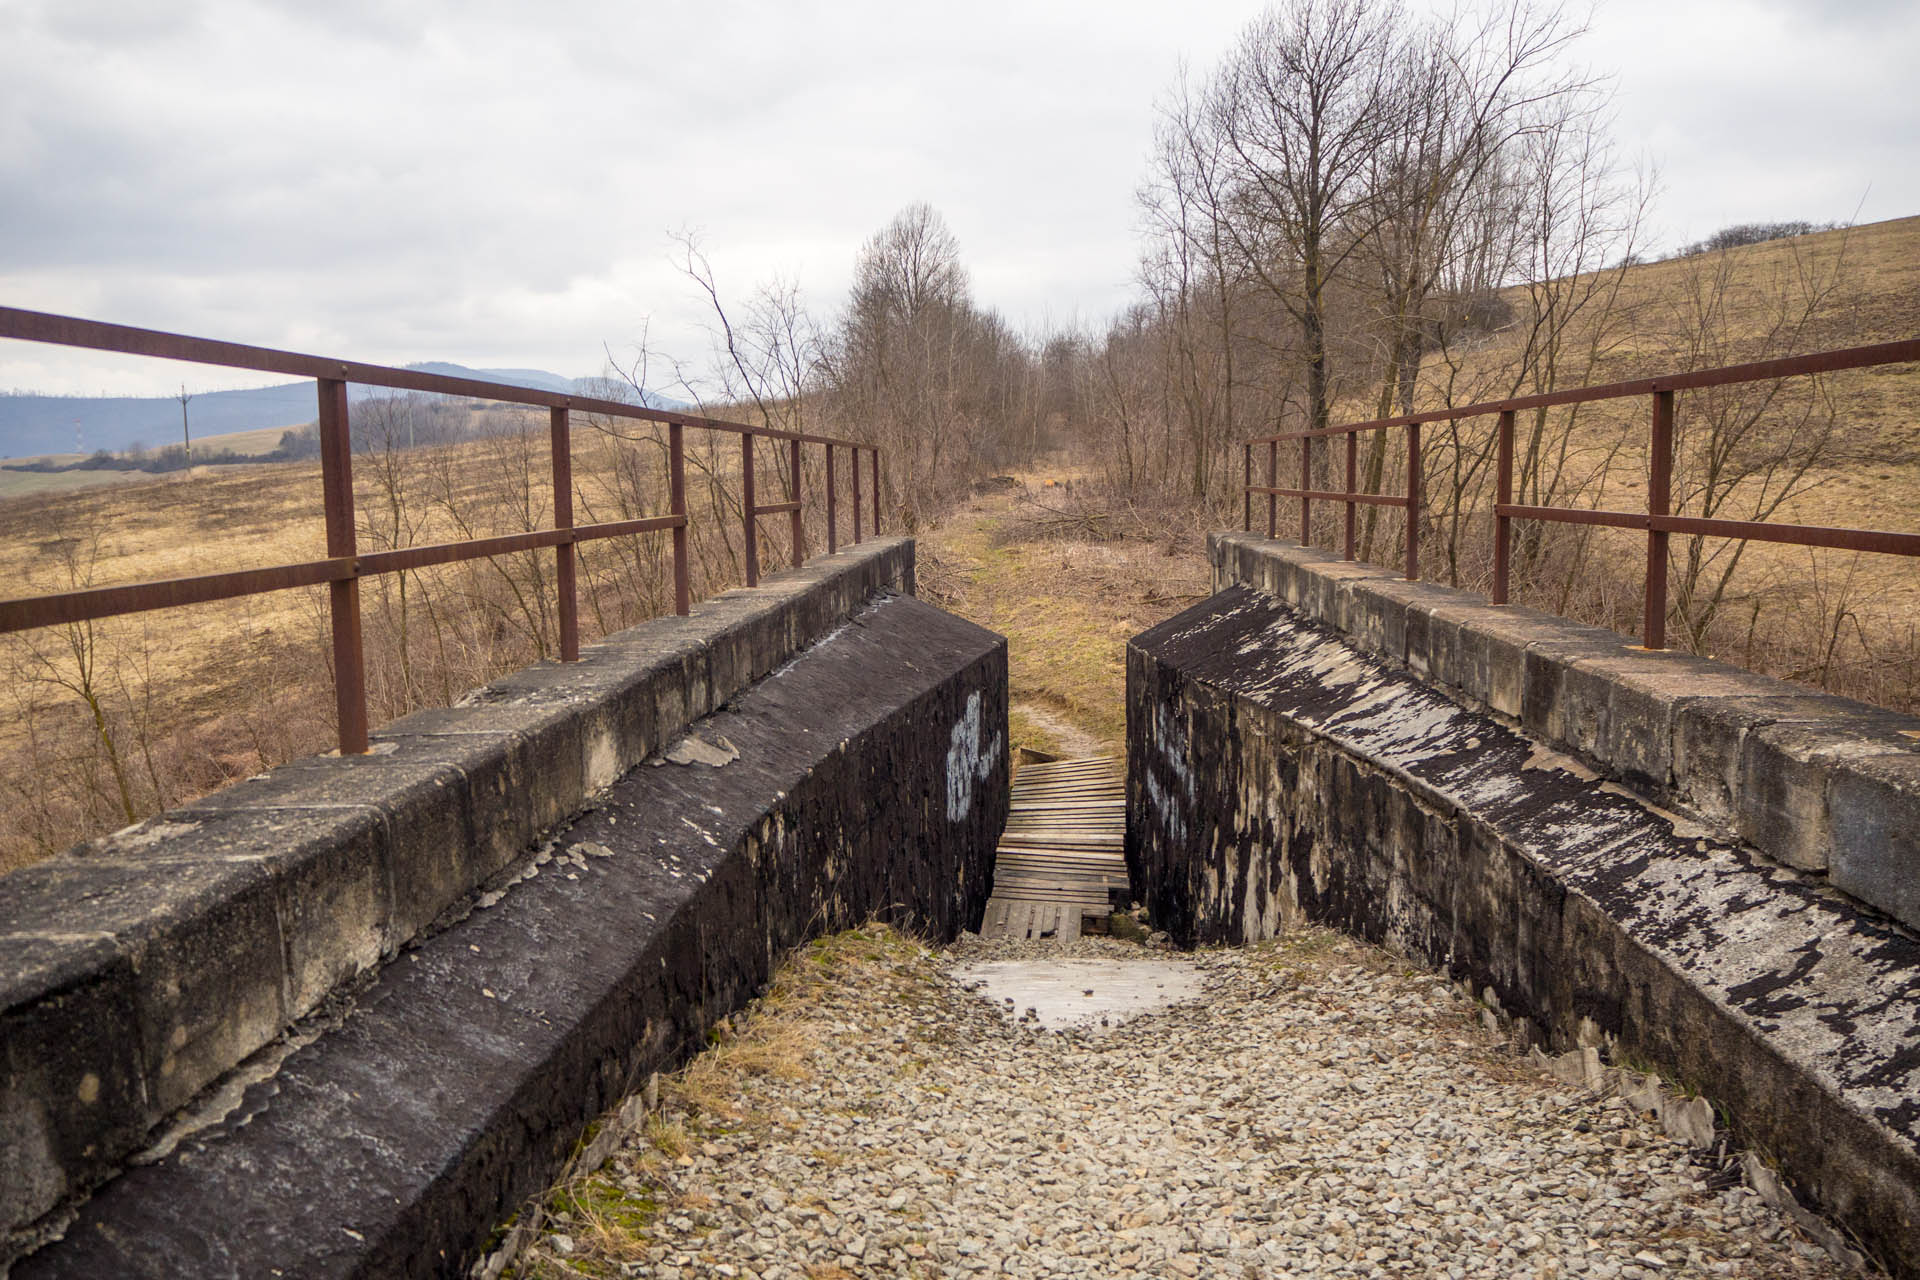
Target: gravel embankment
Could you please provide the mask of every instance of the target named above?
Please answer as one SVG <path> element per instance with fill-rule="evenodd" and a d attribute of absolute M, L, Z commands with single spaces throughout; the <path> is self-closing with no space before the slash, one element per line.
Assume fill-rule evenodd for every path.
<path fill-rule="evenodd" d="M 1380 1275 L 1525 1277 L 1818 1276 L 1843 1272 L 1794 1226 L 1626 1107 L 1556 1082 L 1512 1056 L 1478 1025 L 1477 1008 L 1434 979 L 1336 934 L 1310 929 L 1268 948 L 1174 957 L 1108 941 L 1000 946 L 970 940 L 945 953 L 866 933 L 853 955 L 817 948 L 796 958 L 799 975 L 708 1064 L 667 1085 L 648 1135 L 622 1148 L 587 1192 L 566 1200 L 523 1266 L 535 1274 L 757 1277 L 762 1280 L 865 1276 L 1287 1277 Z M 1038 1031 L 1009 1019 L 949 976 L 964 961 L 1071 956 L 1190 961 L 1202 970 L 1206 998 L 1094 1033 Z"/>

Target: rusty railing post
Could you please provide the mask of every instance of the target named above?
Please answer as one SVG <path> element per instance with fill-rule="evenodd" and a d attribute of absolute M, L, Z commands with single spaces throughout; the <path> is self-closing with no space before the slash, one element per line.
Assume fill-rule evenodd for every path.
<path fill-rule="evenodd" d="M 1306 496 L 1311 487 L 1311 468 L 1313 437 L 1303 435 L 1301 439 L 1300 496 L 1299 500 L 1300 512 L 1300 542 L 1303 547 L 1311 545 L 1310 510 L 1310 499 Z"/>
<path fill-rule="evenodd" d="M 1345 490 L 1348 496 L 1345 506 L 1344 523 L 1343 554 L 1345 560 L 1352 561 L 1357 559 L 1356 525 L 1357 504 L 1353 497 L 1357 490 L 1357 433 L 1350 431 L 1345 434 L 1346 444 Z"/>
<path fill-rule="evenodd" d="M 1408 425 L 1406 560 L 1406 580 L 1417 581 L 1419 577 L 1419 530 L 1421 514 L 1422 480 L 1420 425 L 1416 423 Z"/>
<path fill-rule="evenodd" d="M 676 613 L 681 616 L 689 616 L 691 603 L 690 592 L 689 536 L 685 490 L 684 429 L 681 422 L 671 422 L 669 426 L 669 512 L 681 521 L 672 528 L 672 546 Z"/>
<path fill-rule="evenodd" d="M 827 548 L 829 555 L 837 552 L 838 543 L 837 528 L 837 507 L 834 450 L 835 446 L 829 442 L 825 447 L 825 485 L 827 540 Z"/>
<path fill-rule="evenodd" d="M 863 505 L 860 450 L 858 446 L 851 448 L 850 457 L 852 512 L 852 540 L 854 545 L 858 545 L 862 540 Z"/>
<path fill-rule="evenodd" d="M 1277 495 L 1270 491 L 1277 488 L 1277 440 L 1268 440 L 1267 487 L 1269 491 L 1267 498 L 1267 538 L 1272 539 L 1277 538 Z"/>
<path fill-rule="evenodd" d="M 570 541 L 556 544 L 556 587 L 561 661 L 568 662 L 579 661 L 579 640 L 576 587 L 575 545 Z M 562 406 L 550 409 L 554 524 L 556 529 L 567 530 L 573 527 L 569 410 Z"/>
<path fill-rule="evenodd" d="M 1648 508 L 1649 517 L 1670 515 L 1673 452 L 1674 393 L 1668 389 L 1653 392 L 1653 407 L 1650 444 Z M 1665 616 L 1667 604 L 1669 532 L 1652 528 L 1650 523 L 1647 539 L 1647 563 L 1643 626 L 1643 646 L 1649 650 L 1665 649 Z"/>
<path fill-rule="evenodd" d="M 791 486 L 790 501 L 799 504 L 802 500 L 802 443 L 796 439 L 789 442 L 789 467 L 791 475 Z M 803 509 L 797 504 L 791 514 L 792 558 L 794 567 L 800 567 L 805 561 L 803 518 Z"/>
<path fill-rule="evenodd" d="M 754 434 L 750 431 L 742 432 L 742 474 L 745 574 L 747 587 L 757 587 L 759 579 L 754 446 Z"/>
<path fill-rule="evenodd" d="M 1495 606 L 1509 604 L 1511 532 L 1511 517 L 1501 513 L 1500 508 L 1511 504 L 1513 500 L 1513 456 L 1515 413 L 1512 409 L 1499 413 L 1497 432 L 1497 458 L 1494 533 L 1494 580 L 1491 601 Z"/>
<path fill-rule="evenodd" d="M 1244 509 L 1243 526 L 1245 531 L 1252 532 L 1252 510 L 1251 506 L 1252 488 L 1252 445 L 1249 441 L 1243 445 L 1244 468 L 1243 481 L 1243 505 Z"/>
<path fill-rule="evenodd" d="M 351 466 L 351 446 L 346 383 L 340 379 L 318 379 L 318 431 L 320 438 L 327 553 L 330 558 L 354 558 L 357 553 Z M 340 755 L 364 754 L 368 748 L 368 721 L 358 579 L 357 575 L 329 582 L 329 594 Z"/>
<path fill-rule="evenodd" d="M 876 447 L 871 450 L 872 508 L 872 529 L 874 536 L 878 537 L 882 531 L 882 474 L 880 450 Z"/>

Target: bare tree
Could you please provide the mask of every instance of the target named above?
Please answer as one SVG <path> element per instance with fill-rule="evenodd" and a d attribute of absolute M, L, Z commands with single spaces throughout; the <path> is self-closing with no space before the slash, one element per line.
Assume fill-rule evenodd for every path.
<path fill-rule="evenodd" d="M 885 445 L 895 473 L 901 515 L 909 528 L 943 508 L 978 471 L 998 466 L 1038 435 L 1032 426 L 1039 405 L 1042 382 L 1028 345 L 996 314 L 975 308 L 957 242 L 939 214 L 923 203 L 906 207 L 862 248 L 847 309 L 822 362 L 823 380 L 843 424 L 856 435 Z"/>
<path fill-rule="evenodd" d="M 1329 425 L 1336 383 L 1329 356 L 1330 292 L 1336 279 L 1371 236 L 1384 210 L 1369 179 L 1372 159 L 1397 125 L 1394 74 L 1400 65 L 1405 20 L 1396 0 L 1286 0 L 1250 25 L 1208 86 L 1207 118 L 1230 168 L 1234 214 L 1223 223 L 1248 271 L 1298 324 L 1305 377 L 1305 418 L 1311 429 Z"/>
<path fill-rule="evenodd" d="M 1754 521 L 1772 520 L 1790 503 L 1822 484 L 1846 458 L 1838 415 L 1826 378 L 1810 377 L 1709 388 L 1687 396 L 1676 420 L 1674 486 L 1677 511 L 1702 517 Z M 1790 356 L 1817 346 L 1821 327 L 1846 306 L 1854 285 L 1845 235 L 1830 255 L 1814 254 L 1790 240 L 1775 262 L 1762 263 L 1729 247 L 1691 258 L 1668 325 L 1670 361 L 1681 370 Z M 1690 650 L 1704 653 L 1717 618 L 1733 594 L 1750 543 L 1693 535 L 1677 541 L 1670 607 Z M 1831 666 L 1835 632 L 1820 665 L 1821 676 Z"/>

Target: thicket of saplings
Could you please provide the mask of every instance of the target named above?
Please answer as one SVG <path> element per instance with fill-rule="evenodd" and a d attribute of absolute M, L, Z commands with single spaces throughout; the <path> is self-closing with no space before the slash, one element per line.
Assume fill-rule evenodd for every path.
<path fill-rule="evenodd" d="M 1103 330 L 1023 335 L 975 299 L 957 240 L 935 210 L 912 204 L 866 242 L 840 314 L 818 320 L 787 281 L 727 301 L 695 243 L 681 265 L 714 306 L 721 336 L 707 379 L 671 389 L 706 412 L 876 442 L 887 452 L 889 528 L 911 531 L 943 518 L 982 478 L 1050 456 L 1086 479 L 1035 495 L 1004 535 L 1138 538 L 1193 552 L 1208 529 L 1242 522 L 1243 441 L 1262 435 L 1879 340 L 1846 232 L 1805 240 L 1810 224 L 1742 224 L 1665 261 L 1640 266 L 1646 191 L 1612 159 L 1602 87 L 1570 69 L 1577 29 L 1551 8 L 1500 0 L 1442 21 L 1359 0 L 1286 0 L 1251 24 L 1220 65 L 1165 94 L 1141 202 L 1147 225 L 1137 300 Z M 170 686 L 141 620 L 37 633 L 9 649 L 16 763 L 4 771 L 13 823 L 0 862 L 44 853 L 286 757 L 326 747 L 333 731 L 324 602 L 299 594 L 301 626 L 249 643 L 244 696 L 213 708 Z M 1920 635 L 1871 558 L 1674 536 L 1669 643 L 1899 709 L 1920 706 Z M 1676 511 L 1728 519 L 1850 523 L 1822 510 L 1822 487 L 1866 462 L 1913 464 L 1913 444 L 1841 427 L 1837 405 L 1895 393 L 1859 374 L 1685 393 L 1679 403 L 1673 494 Z M 551 553 L 533 553 L 368 580 L 364 587 L 374 719 L 448 701 L 499 672 L 554 652 Z M 362 546 L 391 546 L 539 527 L 549 516 L 543 428 L 504 425 L 462 442 L 421 442 L 418 402 L 356 404 Z M 1645 501 L 1647 403 L 1642 399 L 1520 415 L 1514 486 L 1522 504 L 1633 510 Z M 1515 526 L 1515 600 L 1633 634 L 1640 626 L 1644 541 L 1617 530 L 1522 521 Z M 1421 571 L 1430 579 L 1482 590 L 1491 582 L 1494 421 L 1429 425 L 1422 457 Z M 576 457 L 582 522 L 664 511 L 662 444 L 656 431 L 582 425 Z M 671 607 L 666 538 L 653 534 L 583 548 L 580 607 L 590 634 L 612 630 Z M 737 443 L 689 435 L 697 596 L 741 580 Z M 1386 429 L 1359 441 L 1362 490 L 1404 492 L 1403 433 Z M 1396 567 L 1404 554 L 1401 512 L 1367 507 L 1359 517 L 1362 558 Z M 1310 463 L 1313 489 L 1344 487 L 1344 444 L 1328 439 Z M 1319 503 L 1313 540 L 1339 547 L 1341 511 Z M 785 552 L 785 518 L 764 521 L 763 557 Z M 1275 459 L 1281 484 L 1296 483 L 1301 458 L 1290 444 Z M 1276 528 L 1297 533 L 1297 505 L 1280 501 Z M 622 375 L 651 386 L 645 352 Z M 819 506 L 810 509 L 809 545 L 823 545 Z M 71 579 L 85 577 L 85 550 L 69 554 Z"/>

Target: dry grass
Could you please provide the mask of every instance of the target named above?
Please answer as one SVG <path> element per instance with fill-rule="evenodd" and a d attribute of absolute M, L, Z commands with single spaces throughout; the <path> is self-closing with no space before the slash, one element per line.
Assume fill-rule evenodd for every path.
<path fill-rule="evenodd" d="M 1204 530 L 1192 529 L 1181 543 L 1122 537 L 1094 541 L 1082 521 L 1058 521 L 1058 511 L 1079 509 L 1062 484 L 1075 476 L 1053 466 L 1020 474 L 1021 489 L 983 493 L 921 535 L 918 548 L 920 589 L 924 597 L 1010 639 L 1010 727 L 1014 745 L 1065 755 L 1118 753 L 1125 746 L 1124 655 L 1127 638 L 1208 595 L 1210 574 L 1204 555 Z"/>
<path fill-rule="evenodd" d="M 1627 271 L 1605 331 L 1589 325 L 1567 335 L 1569 349 L 1599 348 L 1593 369 L 1562 384 L 1602 383 L 1674 370 L 1902 339 L 1920 334 L 1920 217 L 1733 249 L 1722 264 L 1716 254 L 1642 265 Z M 1920 581 L 1909 558 L 1756 543 L 1746 544 L 1702 652 L 1770 673 L 1904 710 L 1920 706 Z M 1834 405 L 1836 432 L 1820 458 L 1770 520 L 1920 533 L 1920 439 L 1914 431 L 1920 366 L 1895 365 L 1823 376 L 1819 381 Z M 1516 587 L 1523 602 L 1632 633 L 1638 631 L 1645 539 L 1619 532 L 1557 526 L 1544 535 L 1550 550 Z M 1570 495 L 1556 499 L 1562 506 L 1645 509 L 1648 403 L 1638 397 L 1549 413 L 1550 423 L 1571 425 Z M 1427 431 L 1429 526 L 1423 545 L 1423 572 L 1430 578 L 1484 590 L 1491 580 L 1490 450 L 1494 423 L 1490 418 L 1459 424 L 1460 457 L 1479 459 L 1483 468 L 1466 487 L 1468 511 L 1455 563 L 1444 554 L 1452 443 L 1443 424 Z M 1521 331 L 1516 325 L 1461 353 L 1452 403 L 1499 398 L 1513 389 L 1500 372 L 1517 364 Z M 1709 414 L 1709 393 L 1681 393 L 1676 407 L 1682 447 L 1675 494 L 1688 512 L 1687 441 Z M 1770 491 L 1755 477 L 1735 487 L 1722 518 L 1754 518 Z M 1795 301 L 1809 280 L 1833 285 L 1810 320 L 1795 320 Z M 1429 358 L 1422 404 L 1444 404 L 1445 361 Z M 1765 455 L 1748 442 L 1731 451 L 1735 468 Z M 1729 556 L 1740 544 L 1710 538 L 1702 545 L 1711 556 Z M 1341 407 L 1352 418 L 1373 417 L 1372 404 L 1354 400 Z M 1804 378 L 1783 382 L 1789 398 L 1804 395 L 1816 383 Z M 1396 563 L 1398 537 L 1389 537 L 1374 559 Z M 1703 330 L 1697 306 L 1704 296 L 1719 308 Z M 1336 545 L 1329 523 L 1316 534 L 1318 545 Z M 1675 537 L 1674 554 L 1684 556 L 1687 539 Z M 1403 484 L 1389 464 L 1389 489 Z M 1709 273 L 1726 267 L 1716 289 Z"/>
<path fill-rule="evenodd" d="M 106 471 L 83 471 L 43 473 L 0 470 L 0 502 L 50 493 L 69 493 L 73 491 L 150 480 L 149 476 L 136 472 Z"/>
<path fill-rule="evenodd" d="M 328 748 L 334 735 L 326 593 L 315 587 L 0 637 L 0 799 L 14 819 L 0 835 L 0 872 L 294 757 Z M 325 546 L 317 463 L 217 467 L 0 502 L 0 572 L 22 596 L 322 559 Z M 378 725 L 423 706 L 450 704 L 469 688 L 558 651 L 552 552 L 528 552 L 368 579 L 361 586 L 371 718 Z M 466 443 L 395 452 L 370 449 L 355 459 L 355 501 L 361 550 L 459 540 L 544 528 L 551 524 L 551 469 L 545 423 L 494 409 L 475 413 L 491 433 Z M 616 438 L 588 420 L 575 423 L 575 518 L 583 523 L 658 514 L 665 510 L 664 445 L 649 428 Z M 587 641 L 672 609 L 667 535 L 653 534 L 584 544 L 579 553 L 582 633 Z M 736 438 L 687 437 L 694 595 L 701 599 L 740 582 Z M 771 571 L 787 561 L 787 520 L 762 521 L 762 564 Z M 764 501 L 776 497 L 781 486 L 771 448 L 762 451 Z M 824 543 L 823 516 L 810 512 L 808 546 Z"/>

